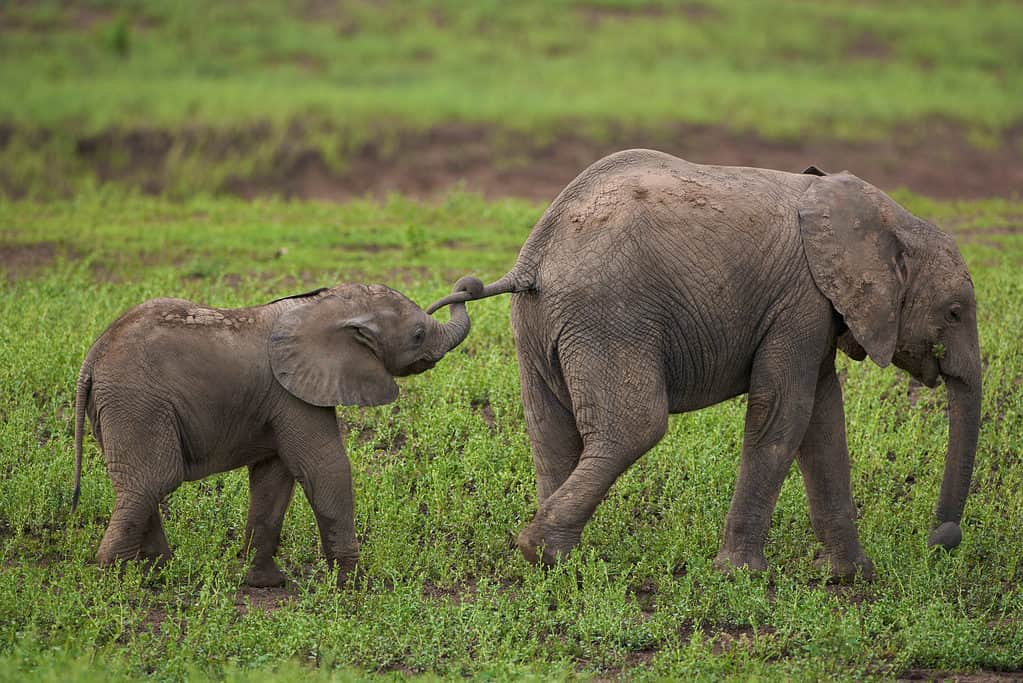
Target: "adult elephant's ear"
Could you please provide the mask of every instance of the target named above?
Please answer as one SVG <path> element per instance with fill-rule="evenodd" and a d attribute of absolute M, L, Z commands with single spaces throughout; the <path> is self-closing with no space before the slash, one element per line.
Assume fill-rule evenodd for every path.
<path fill-rule="evenodd" d="M 890 364 L 896 346 L 900 311 L 907 279 L 906 262 L 897 231 L 911 216 L 884 193 L 851 174 L 841 173 L 821 177 L 813 182 L 802 197 L 798 213 L 801 234 L 807 260 L 816 285 L 843 317 L 853 338 L 842 345 L 843 350 L 855 358 L 856 344 L 880 367 Z"/>
<path fill-rule="evenodd" d="M 289 393 L 310 404 L 320 406 L 351 405 L 370 406 L 390 403 L 397 397 L 398 387 L 379 356 L 378 329 L 372 313 L 353 314 L 353 300 L 335 295 L 326 295 L 286 311 L 276 321 L 269 339 L 269 353 L 272 370 L 276 379 Z"/>

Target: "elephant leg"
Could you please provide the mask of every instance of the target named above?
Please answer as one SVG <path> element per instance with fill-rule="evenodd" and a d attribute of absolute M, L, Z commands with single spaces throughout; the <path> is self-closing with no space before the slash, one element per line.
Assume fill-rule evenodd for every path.
<path fill-rule="evenodd" d="M 252 564 L 245 578 L 245 584 L 258 587 L 282 585 L 287 580 L 275 562 L 274 557 L 278 547 L 283 520 L 294 490 L 295 479 L 277 456 L 249 466 L 250 497 L 245 537 L 245 554 L 252 553 Z"/>
<path fill-rule="evenodd" d="M 277 428 L 280 459 L 300 483 L 317 520 L 324 554 L 329 564 L 339 566 L 338 585 L 342 585 L 356 565 L 359 547 L 355 533 L 351 469 L 339 432 L 334 410 L 299 403 L 296 398 L 294 409 L 286 412 Z"/>
<path fill-rule="evenodd" d="M 565 482 L 577 465 L 583 446 L 573 415 L 559 400 L 529 360 L 519 356 L 521 390 L 527 431 L 531 443 L 537 482 L 538 502 L 542 504 Z"/>
<path fill-rule="evenodd" d="M 723 545 L 716 558 L 715 565 L 725 570 L 743 566 L 755 571 L 766 571 L 767 565 L 763 551 L 773 511 L 782 486 L 809 423 L 821 354 L 808 344 L 804 347 L 792 344 L 791 338 L 800 339 L 793 329 L 773 339 L 767 339 L 754 359 L 749 388 L 743 448 L 737 482 L 725 524 Z"/>
<path fill-rule="evenodd" d="M 821 561 L 829 564 L 832 575 L 837 579 L 844 580 L 852 579 L 858 573 L 865 578 L 873 577 L 873 565 L 863 552 L 855 524 L 856 508 L 851 495 L 850 470 L 841 387 L 834 370 L 833 362 L 829 360 L 818 381 L 812 417 L 796 457 L 802 474 L 807 497 L 811 522 L 815 534 L 824 547 L 825 553 Z"/>
<path fill-rule="evenodd" d="M 564 372 L 575 411 L 575 419 L 583 446 L 578 463 L 561 485 L 541 502 L 533 519 L 519 534 L 518 546 L 528 561 L 551 565 L 577 545 L 583 528 L 620 474 L 661 439 L 667 428 L 667 396 L 659 366 L 648 359 L 638 357 L 609 359 L 606 352 L 584 358 L 565 359 Z M 593 368 L 614 367 L 618 376 L 629 378 L 628 385 L 606 386 L 591 379 Z"/>
<path fill-rule="evenodd" d="M 133 560 L 141 556 L 150 558 L 170 555 L 159 518 L 159 502 L 179 485 L 184 477 L 182 454 L 172 409 L 168 406 L 150 407 L 142 404 L 150 409 L 141 414 L 137 404 L 104 407 L 105 421 L 101 416 L 107 469 L 115 490 L 115 506 L 97 554 L 98 564 L 106 566 L 121 560 Z M 132 421 L 128 423 L 123 417 L 131 415 Z"/>

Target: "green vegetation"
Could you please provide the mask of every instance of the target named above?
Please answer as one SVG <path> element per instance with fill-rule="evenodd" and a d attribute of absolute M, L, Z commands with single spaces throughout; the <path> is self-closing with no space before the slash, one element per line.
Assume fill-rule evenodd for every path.
<path fill-rule="evenodd" d="M 499 1 L 317 2 L 208 3 L 200 0 L 96 2 L 74 7 L 54 1 L 7 3 L 0 12 L 0 91 L 17 95 L 0 99 L 0 117 L 32 126 L 72 126 L 89 131 L 115 126 L 233 125 L 261 120 L 285 122 L 308 114 L 358 127 L 390 118 L 416 127 L 456 120 L 488 122 L 532 130 L 568 120 L 598 129 L 610 123 L 657 125 L 679 121 L 720 124 L 775 135 L 795 135 L 814 130 L 859 138 L 928 116 L 948 117 L 985 130 L 1000 130 L 1023 116 L 1023 15 L 1017 2 L 916 3 L 778 2 L 707 0 L 680 3 L 607 0 L 508 3 Z"/>
<path fill-rule="evenodd" d="M 425 305 L 467 272 L 492 279 L 506 272 L 542 207 L 518 200 L 491 201 L 458 190 L 427 204 L 399 196 L 335 205 L 213 196 L 286 191 L 309 168 L 349 194 L 347 169 L 366 169 L 371 191 L 392 191 L 391 175 L 373 173 L 380 158 L 398 164 L 419 149 L 406 137 L 439 135 L 412 174 L 499 163 L 515 169 L 558 160 L 554 178 L 588 154 L 573 148 L 558 158 L 552 142 L 571 138 L 595 149 L 643 130 L 651 141 L 714 131 L 741 150 L 748 141 L 780 149 L 795 138 L 808 152 L 828 142 L 891 150 L 860 175 L 897 162 L 906 149 L 941 150 L 915 164 L 1018 178 L 1013 152 L 1023 114 L 1023 8 L 1014 0 L 848 2 L 844 0 L 573 0 L 506 2 L 499 0 L 282 0 L 262 2 L 0 1 L 0 681 L 129 680 L 334 681 L 400 676 L 557 679 L 883 679 L 913 670 L 1023 670 L 1023 497 L 1023 351 L 1016 332 L 1023 327 L 1023 201 L 943 202 L 901 192 L 895 198 L 957 235 L 977 287 L 985 373 L 983 427 L 962 545 L 952 553 L 927 551 L 926 534 L 940 483 L 946 428 L 944 391 L 920 388 L 896 371 L 841 360 L 860 531 L 879 574 L 875 582 L 832 586 L 812 563 L 817 549 L 796 469 L 781 493 L 770 536 L 767 575 L 725 577 L 711 568 L 736 475 L 745 399 L 671 419 L 668 436 L 617 482 L 568 561 L 549 572 L 530 567 L 509 543 L 537 506 L 505 296 L 472 304 L 470 338 L 430 373 L 401 380 L 402 395 L 393 407 L 339 410 L 354 471 L 362 577 L 340 592 L 320 559 L 314 517 L 300 494 L 287 515 L 280 559 L 293 581 L 285 590 L 241 587 L 247 482 L 242 470 L 184 485 L 167 500 L 165 528 L 176 556 L 158 575 L 100 570 L 93 560 L 114 499 L 95 441 L 87 439 L 81 505 L 71 514 L 73 385 L 85 350 L 119 312 L 149 297 L 174 295 L 222 306 L 246 305 L 340 281 L 384 282 Z M 962 135 L 990 157 L 962 155 Z"/>
<path fill-rule="evenodd" d="M 1003 201 L 944 203 L 900 194 L 907 207 L 955 231 L 976 283 L 986 372 L 982 438 L 960 549 L 929 553 L 924 540 L 940 481 L 945 442 L 944 391 L 911 386 L 905 374 L 843 360 L 854 492 L 861 509 L 860 530 L 880 576 L 874 583 L 831 587 L 811 564 L 816 549 L 798 471 L 792 471 L 780 498 L 770 535 L 768 575 L 724 577 L 711 569 L 737 468 L 744 400 L 671 419 L 668 437 L 622 477 L 585 531 L 581 547 L 566 563 L 546 573 L 525 563 L 508 542 L 536 508 L 506 297 L 472 304 L 473 331 L 466 343 L 429 373 L 404 380 L 396 406 L 340 410 L 353 467 L 364 579 L 349 590 L 337 592 L 319 558 L 314 518 L 298 495 L 285 523 L 281 559 L 295 581 L 286 591 L 243 589 L 244 559 L 239 557 L 247 496 L 242 470 L 184 485 L 169 498 L 165 525 L 176 556 L 158 576 L 101 571 L 92 561 L 114 500 L 95 442 L 87 441 L 81 506 L 71 514 L 73 381 L 87 346 L 120 311 L 150 296 L 179 295 L 222 306 L 250 304 L 340 279 L 386 282 L 425 304 L 467 271 L 492 279 L 505 271 L 540 210 L 536 205 L 456 193 L 433 205 L 404 200 L 333 205 L 201 198 L 177 202 L 105 190 L 46 204 L 0 201 L 0 254 L 7 269 L 0 292 L 0 680 L 127 680 L 147 674 L 154 680 L 348 680 L 377 672 L 473 675 L 483 678 L 662 677 L 844 679 L 893 676 L 914 667 L 948 670 L 1023 669 L 1023 571 L 1018 544 L 1023 512 L 1019 425 L 1023 422 L 1023 354 L 1015 331 L 1023 328 L 1023 236 L 1017 231 L 1023 203 Z"/>

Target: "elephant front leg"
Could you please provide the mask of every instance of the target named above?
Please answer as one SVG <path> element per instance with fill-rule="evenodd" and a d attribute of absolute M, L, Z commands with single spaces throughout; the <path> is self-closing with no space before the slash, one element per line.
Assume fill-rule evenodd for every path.
<path fill-rule="evenodd" d="M 802 473 L 808 502 L 811 522 L 815 534 L 824 547 L 825 552 L 820 562 L 829 565 L 832 576 L 839 580 L 851 580 L 858 574 L 867 579 L 873 577 L 873 565 L 862 549 L 855 524 L 856 510 L 851 494 L 850 471 L 841 388 L 830 360 L 818 380 L 812 417 L 797 455 L 797 462 Z"/>
<path fill-rule="evenodd" d="M 339 434 L 334 410 L 307 406 L 304 416 L 289 423 L 279 434 L 281 442 L 280 456 L 289 470 L 297 476 L 316 518 L 325 557 L 331 566 L 336 564 L 339 569 L 337 582 L 340 587 L 357 565 L 359 547 L 355 532 L 351 468 Z"/>
<path fill-rule="evenodd" d="M 250 498 L 245 537 L 245 554 L 252 552 L 252 564 L 244 580 L 248 585 L 261 587 L 282 585 L 287 580 L 273 559 L 279 544 L 282 525 L 294 488 L 294 478 L 279 458 L 275 457 L 249 467 Z"/>
<path fill-rule="evenodd" d="M 744 440 L 738 478 L 725 525 L 723 545 L 715 560 L 715 566 L 725 570 L 745 566 L 754 571 L 767 570 L 764 548 L 773 510 L 783 483 L 810 420 L 819 357 L 814 361 L 812 352 L 794 347 L 785 340 L 780 340 L 776 345 L 763 347 L 755 359 L 748 398 Z"/>

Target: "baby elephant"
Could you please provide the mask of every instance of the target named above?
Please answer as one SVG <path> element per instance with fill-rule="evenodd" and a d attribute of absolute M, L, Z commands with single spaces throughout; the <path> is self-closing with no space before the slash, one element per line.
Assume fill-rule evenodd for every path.
<path fill-rule="evenodd" d="M 182 299 L 153 299 L 128 311 L 110 326 L 89 350 L 78 378 L 76 399 L 74 504 L 79 498 L 83 430 L 87 412 L 117 494 L 114 510 L 97 555 L 101 566 L 137 557 L 162 563 L 171 555 L 160 521 L 158 502 L 184 482 L 243 466 L 249 467 L 250 500 L 245 540 L 254 557 L 245 582 L 255 586 L 279 585 L 285 579 L 274 560 L 283 520 L 296 480 L 301 484 L 316 517 L 326 559 L 339 565 L 339 584 L 356 563 L 358 547 L 355 536 L 351 474 L 336 420 L 334 405 L 378 406 L 394 401 L 399 391 L 393 377 L 425 372 L 465 338 L 471 326 L 463 304 L 453 308 L 448 324 L 437 323 L 404 295 L 381 285 L 345 284 L 281 299 L 254 308 L 210 309 Z"/>

